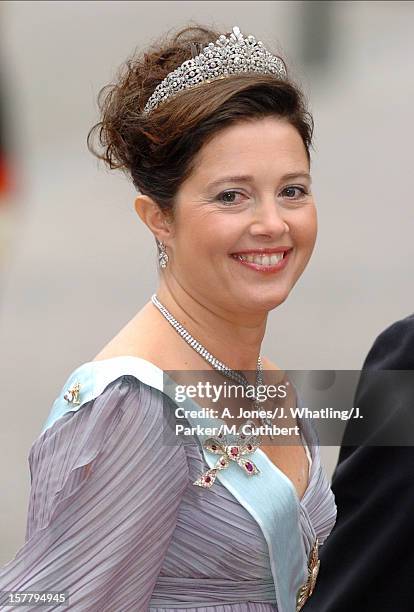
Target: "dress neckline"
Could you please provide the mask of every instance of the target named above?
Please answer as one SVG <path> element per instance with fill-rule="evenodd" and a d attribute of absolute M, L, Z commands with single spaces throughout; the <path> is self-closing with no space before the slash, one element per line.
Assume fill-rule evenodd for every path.
<path fill-rule="evenodd" d="M 294 494 L 299 508 L 304 508 L 303 503 L 309 492 L 314 471 L 315 459 L 315 453 L 313 444 L 308 444 L 302 426 L 300 426 L 300 434 L 302 442 L 308 461 L 308 481 L 307 486 L 301 498 L 296 488 L 292 481 L 270 458 L 260 447 L 256 451 L 263 455 L 266 461 L 286 482 Z M 156 378 L 148 382 L 147 380 L 143 381 L 146 384 L 155 388 L 163 393 L 162 383 L 164 372 L 161 368 L 152 362 L 142 357 L 134 355 L 121 355 L 108 358 L 93 360 L 80 365 L 78 369 L 88 366 L 94 366 L 94 364 L 105 363 L 121 359 L 131 359 L 143 362 L 152 368 L 156 374 Z M 302 420 L 298 417 L 299 422 Z M 309 462 L 309 455 L 311 460 Z"/>

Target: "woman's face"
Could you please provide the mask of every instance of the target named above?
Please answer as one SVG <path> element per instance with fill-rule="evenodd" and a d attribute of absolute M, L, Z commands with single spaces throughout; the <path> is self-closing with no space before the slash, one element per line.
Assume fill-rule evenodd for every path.
<path fill-rule="evenodd" d="M 278 118 L 267 117 L 255 121 L 239 123 L 223 129 L 202 147 L 197 156 L 196 167 L 177 193 L 173 230 L 167 249 L 171 257 L 166 272 L 173 275 L 182 288 L 195 299 L 205 305 L 240 313 L 256 313 L 270 310 L 284 302 L 309 261 L 316 240 L 317 226 L 316 208 L 310 188 L 309 165 L 304 145 L 298 132 L 292 125 Z M 264 249 L 278 249 L 282 247 L 291 250 L 275 268 L 275 254 L 271 260 L 264 259 L 263 263 L 274 264 L 269 267 L 246 261 L 246 250 L 260 256 Z"/>

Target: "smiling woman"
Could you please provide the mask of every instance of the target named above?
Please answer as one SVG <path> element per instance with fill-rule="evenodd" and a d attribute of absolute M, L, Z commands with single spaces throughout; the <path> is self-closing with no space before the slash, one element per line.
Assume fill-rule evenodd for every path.
<path fill-rule="evenodd" d="M 0 590 L 54 590 L 68 593 L 70 608 L 77 611 L 290 612 L 301 609 L 313 589 L 319 564 L 318 551 L 334 525 L 337 507 L 320 459 L 316 434 L 305 419 L 285 423 L 290 444 L 262 444 L 262 438 L 238 428 L 235 440 L 221 437 L 206 439 L 200 434 L 187 442 L 169 437 L 168 418 L 177 408 L 173 390 L 181 373 L 190 371 L 193 385 L 203 376 L 215 373 L 221 383 L 231 380 L 245 389 L 254 385 L 255 395 L 248 425 L 264 430 L 273 420 L 260 414 L 259 388 L 284 381 L 282 370 L 260 355 L 268 314 L 287 299 L 310 259 L 316 239 L 317 215 L 311 190 L 310 157 L 313 123 L 300 90 L 288 76 L 284 61 L 251 35 L 245 37 L 236 26 L 224 35 L 201 26 L 191 26 L 128 59 L 113 84 L 104 87 L 99 97 L 101 118 L 88 135 L 88 148 L 111 167 L 125 172 L 138 190 L 134 208 L 158 244 L 159 284 L 156 293 L 92 360 L 84 363 L 70 374 L 30 455 L 32 483 L 25 545 L 0 574 Z M 201 397 L 185 402 L 190 431 L 200 432 Z M 297 405 L 299 400 L 290 385 L 287 399 Z"/>
<path fill-rule="evenodd" d="M 153 198 L 146 195 L 137 197 L 135 204 L 138 213 L 156 237 L 164 243 L 170 260 L 157 293 L 163 303 L 171 305 L 170 295 L 186 294 L 202 304 L 208 304 L 211 300 L 210 296 L 215 292 L 214 309 L 220 309 L 223 317 L 243 322 L 245 315 L 257 322 L 286 299 L 310 258 L 316 238 L 316 210 L 310 190 L 310 180 L 302 175 L 308 168 L 307 154 L 301 137 L 287 119 L 272 115 L 247 121 L 238 121 L 217 131 L 197 153 L 191 175 L 182 183 L 173 200 L 174 222 L 166 225 Z M 239 170 L 250 175 L 250 179 L 220 181 L 223 190 L 217 193 L 217 187 L 208 187 L 223 175 L 223 168 L 230 172 Z M 233 367 L 255 368 L 257 355 L 248 355 L 240 344 L 241 363 L 232 363 Z M 224 349 L 224 360 L 231 363 L 233 356 Z M 295 172 L 296 184 L 283 176 Z M 224 194 L 235 196 L 231 202 L 222 202 Z M 188 302 L 188 312 L 194 312 L 194 306 Z"/>

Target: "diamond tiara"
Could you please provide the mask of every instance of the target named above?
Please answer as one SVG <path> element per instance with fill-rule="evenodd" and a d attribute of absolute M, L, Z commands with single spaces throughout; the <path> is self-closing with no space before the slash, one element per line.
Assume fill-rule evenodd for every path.
<path fill-rule="evenodd" d="M 286 67 L 282 59 L 268 52 L 261 41 L 256 41 L 255 37 L 250 35 L 245 38 L 241 33 L 239 27 L 234 26 L 228 39 L 223 33 L 214 43 L 210 42 L 199 55 L 189 60 L 184 61 L 178 68 L 168 74 L 161 83 L 157 86 L 144 107 L 143 114 L 147 115 L 160 104 L 174 96 L 180 91 L 189 89 L 202 83 L 207 83 L 239 73 L 254 72 L 273 75 L 281 80 L 287 77 Z"/>

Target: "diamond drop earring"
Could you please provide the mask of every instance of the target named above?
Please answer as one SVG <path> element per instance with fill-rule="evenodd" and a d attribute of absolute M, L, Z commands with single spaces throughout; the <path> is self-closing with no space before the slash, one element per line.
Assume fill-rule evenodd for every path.
<path fill-rule="evenodd" d="M 169 259 L 168 253 L 167 253 L 165 244 L 161 241 L 157 240 L 158 250 L 158 256 L 160 267 L 164 269 L 166 268 L 168 263 Z"/>

